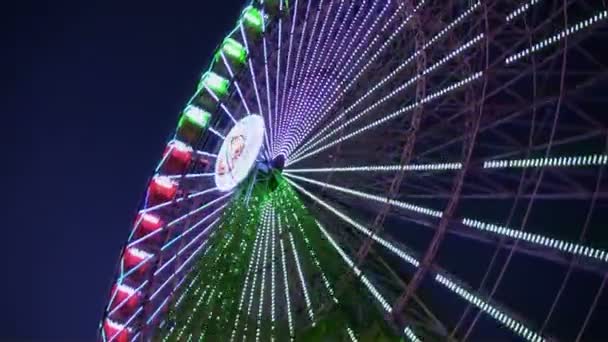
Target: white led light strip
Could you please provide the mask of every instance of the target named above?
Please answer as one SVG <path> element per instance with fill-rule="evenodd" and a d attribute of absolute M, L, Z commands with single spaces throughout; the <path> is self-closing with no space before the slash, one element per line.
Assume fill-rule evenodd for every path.
<path fill-rule="evenodd" d="M 332 142 L 322 146 L 294 160 L 288 160 L 286 164 L 287 166 L 312 156 L 332 146 L 340 143 L 392 119 L 404 113 L 408 112 L 421 105 L 431 101 L 438 97 L 442 96 L 463 86 L 481 77 L 484 73 L 478 72 L 470 76 L 424 98 L 418 102 L 412 104 L 385 116 L 381 119 L 375 121 L 351 133 L 339 138 Z"/>
<path fill-rule="evenodd" d="M 463 218 L 461 222 L 465 225 L 482 231 L 485 231 L 532 243 L 559 250 L 566 253 L 584 256 L 608 262 L 608 253 L 605 251 L 582 245 L 546 237 L 542 235 L 530 233 L 519 230 L 512 229 L 507 227 L 487 223 L 467 218 Z"/>
<path fill-rule="evenodd" d="M 399 207 L 404 209 L 439 218 L 442 217 L 442 212 L 408 203 L 395 200 L 380 196 L 370 194 L 330 184 L 299 176 L 294 175 L 284 172 L 284 175 L 309 183 L 317 185 L 353 195 L 359 197 L 382 203 L 387 203 L 390 205 Z"/>
<path fill-rule="evenodd" d="M 367 62 L 360 70 L 356 76 L 352 79 L 350 83 L 346 88 L 350 88 L 358 79 L 380 55 L 406 26 L 420 8 L 424 3 L 424 0 L 423 0 L 415 7 L 412 13 L 406 17 L 403 21 L 389 36 L 382 44 L 380 47 L 376 48 L 376 52 L 370 57 Z M 316 126 L 323 116 L 317 116 L 312 124 L 307 127 L 309 128 L 299 133 L 303 136 L 306 136 L 311 128 Z M 284 151 L 286 155 L 289 155 L 295 148 L 298 144 L 298 140 L 294 144 L 290 144 L 287 151 Z M 367 56 L 367 51 L 360 55 L 358 59 L 353 65 L 359 65 L 362 59 Z M 376 37 L 368 46 L 366 50 L 372 48 L 374 42 L 379 37 Z M 400 8 L 404 5 L 400 2 L 398 10 L 394 12 L 399 14 Z M 393 92 L 387 96 L 394 96 Z M 343 81 L 339 87 L 345 82 Z"/>
<path fill-rule="evenodd" d="M 392 309 L 390 305 L 369 280 L 362 272 L 338 245 L 319 222 L 316 221 L 317 225 L 326 238 L 343 259 L 346 263 L 353 271 L 354 273 L 361 281 L 367 288 L 375 299 L 380 303 L 382 307 L 387 313 L 391 313 Z"/>
<path fill-rule="evenodd" d="M 455 284 L 443 276 L 438 274 L 436 278 L 439 282 L 480 308 L 485 312 L 517 333 L 531 341 L 535 342 L 544 341 L 542 338 L 538 339 L 533 337 L 539 335 L 526 328 L 520 323 L 512 319 L 506 315 L 500 312 L 490 305 L 480 300 L 475 296 L 468 292 L 465 297 L 463 288 L 455 289 Z M 363 228 L 353 220 L 338 211 L 287 178 L 286 180 L 297 189 L 331 211 L 344 220 L 359 229 Z M 345 255 L 341 251 L 337 245 L 317 221 L 317 223 L 322 231 L 328 238 L 344 259 Z M 360 273 L 352 261 L 346 257 L 345 261 L 355 270 L 355 274 L 359 275 Z M 388 248 L 396 254 L 398 250 L 403 256 L 405 253 L 395 248 L 395 250 Z M 368 280 L 362 280 L 366 286 L 371 285 Z M 374 296 L 379 295 L 376 291 L 370 290 Z M 414 261 L 417 268 L 419 264 L 418 261 L 410 257 Z M 385 309 L 391 310 L 390 306 L 386 305 Z M 380 299 L 376 297 L 379 301 Z"/>
<path fill-rule="evenodd" d="M 260 238 L 261 234 L 261 230 L 257 230 L 253 248 L 252 251 L 249 264 L 244 283 L 242 287 L 241 296 L 238 307 L 232 332 L 230 341 L 233 341 L 236 336 L 236 332 L 239 324 L 240 317 L 248 287 L 250 277 L 253 270 L 254 263 L 258 263 L 256 257 L 258 253 L 259 248 L 261 248 L 261 243 L 262 239 Z"/>
<path fill-rule="evenodd" d="M 407 81 L 356 115 L 337 127 L 321 138 L 301 150 L 302 153 L 310 149 L 340 132 L 345 128 L 362 117 L 398 94 L 412 85 L 421 78 L 435 70 L 456 56 L 480 41 L 484 37 L 483 33 L 479 35 L 452 51 L 450 53 L 433 65 L 426 69 L 421 73 L 411 78 Z M 325 127 L 328 127 L 335 122 L 340 120 L 348 111 L 348 109 L 337 117 L 329 124 Z M 374 90 L 379 86 L 377 85 L 371 89 Z M 358 100 L 358 101 L 362 101 L 363 97 Z M 295 154 L 293 158 L 298 158 Z"/>
<path fill-rule="evenodd" d="M 315 320 L 314 314 L 312 308 L 312 304 L 310 299 L 303 272 L 301 266 L 299 258 L 292 234 L 289 231 L 288 233 L 293 255 L 296 262 L 296 266 L 301 283 L 302 288 L 307 308 L 307 311 L 313 327 L 316 325 Z"/>
<path fill-rule="evenodd" d="M 510 64 L 524 57 L 543 49 L 548 46 L 552 45 L 560 41 L 566 37 L 581 30 L 590 26 L 600 21 L 608 18 L 608 11 L 602 11 L 588 19 L 580 22 L 550 37 L 535 44 L 529 48 L 527 48 L 511 56 L 506 58 L 505 63 Z"/>
<path fill-rule="evenodd" d="M 275 341 L 275 331 L 276 309 L 276 291 L 275 260 L 275 254 L 276 242 L 275 244 L 276 236 L 276 229 L 274 217 L 274 208 L 272 205 L 271 210 L 271 220 L 270 224 L 271 230 L 271 341 Z"/>
<path fill-rule="evenodd" d="M 258 271 L 264 265 L 261 265 L 262 261 L 262 257 L 260 255 L 263 248 L 263 244 L 266 238 L 266 231 L 263 227 L 258 227 L 258 229 L 262 230 L 261 237 L 260 247 L 257 252 L 256 257 L 256 265 L 254 270 L 254 274 L 252 282 L 251 291 L 249 295 L 249 301 L 247 311 L 247 317 L 251 317 L 251 311 L 253 304 L 253 300 L 255 296 L 257 279 Z M 248 318 L 245 321 L 245 326 L 243 332 L 243 339 L 245 340 L 247 336 L 248 324 Z M 263 216 L 266 216 L 267 207 L 265 207 Z"/>
<path fill-rule="evenodd" d="M 344 79 L 348 78 L 357 65 L 353 61 L 354 56 L 366 56 L 375 42 L 379 39 L 379 32 L 370 42 L 368 39 L 371 34 L 376 31 L 376 27 L 380 22 L 391 3 L 390 1 L 386 1 L 382 9 L 371 24 L 368 26 L 361 25 L 349 43 L 345 51 L 351 51 L 350 48 L 352 42 L 359 42 L 351 54 L 343 54 L 343 57 L 347 55 L 350 57 L 343 63 L 344 58 L 340 58 L 339 62 L 335 65 L 342 65 L 342 67 L 335 77 L 336 80 L 340 79 L 343 73 L 347 70 L 347 65 L 351 68 L 344 77 Z M 395 11 L 385 22 L 385 26 L 382 30 L 397 17 L 399 11 Z M 327 92 L 323 92 L 317 98 L 332 98 Z M 367 31 L 360 40 L 358 37 L 364 27 L 368 28 Z M 344 82 L 341 82 L 340 84 L 330 90 L 330 91 L 336 92 Z M 321 112 L 316 108 L 319 106 L 315 106 L 311 111 L 313 113 Z M 366 22 L 372 12 L 370 10 L 363 21 Z M 323 112 L 317 117 L 324 117 L 327 113 L 329 109 Z M 360 52 L 358 51 L 364 46 L 368 46 L 364 51 Z M 285 144 L 283 139 L 279 148 L 283 148 Z M 330 107 L 334 106 L 336 102 L 333 102 Z M 374 1 L 374 6 L 375 8 L 376 1 Z M 335 73 L 330 74 L 335 76 Z"/>
<path fill-rule="evenodd" d="M 462 21 L 480 5 L 480 1 L 475 4 L 460 15 L 436 35 L 420 49 L 418 50 L 388 75 L 350 106 L 341 114 L 324 127 L 310 139 L 297 151 L 293 154 L 294 160 L 299 155 L 317 144 L 310 144 L 320 137 L 323 133 L 366 98 L 374 91 L 383 85 L 395 76 L 399 72 L 413 61 L 419 55 Z M 351 82 L 342 92 L 343 95 L 355 82 Z M 338 96 L 332 105 L 327 110 L 331 109 L 340 97 Z M 439 66 L 438 62 L 433 68 L 433 69 Z"/>
<path fill-rule="evenodd" d="M 402 165 L 381 165 L 359 166 L 324 168 L 319 168 L 285 169 L 286 172 L 293 173 L 308 173 L 331 172 L 367 172 L 376 171 L 383 172 L 406 171 L 434 171 L 457 170 L 462 169 L 462 163 L 455 163 L 420 164 L 415 164 L 400 166 Z"/>
<path fill-rule="evenodd" d="M 358 338 L 357 340 L 356 336 L 351 328 L 347 326 L 346 328 L 348 335 L 350 338 L 352 342 L 358 342 Z"/>
<path fill-rule="evenodd" d="M 422 342 L 409 327 L 407 327 L 404 329 L 404 333 L 408 339 L 412 342 Z"/>
<path fill-rule="evenodd" d="M 267 258 L 269 250 L 269 242 L 270 232 L 269 221 L 270 217 L 268 207 L 263 221 L 263 228 L 265 233 L 263 254 L 262 265 L 262 274 L 259 298 L 259 302 L 257 322 L 256 327 L 256 341 L 260 341 L 262 322 L 262 316 L 263 310 L 265 289 L 267 262 Z"/>
<path fill-rule="evenodd" d="M 506 16 L 506 21 L 508 22 L 514 19 L 514 18 L 527 11 L 534 5 L 540 2 L 540 0 L 528 0 L 528 1 Z"/>
<path fill-rule="evenodd" d="M 542 336 L 526 327 L 521 323 L 511 318 L 502 312 L 470 292 L 441 275 L 437 273 L 435 280 L 477 307 L 511 330 L 518 335 L 529 341 L 536 342 L 546 341 Z"/>
<path fill-rule="evenodd" d="M 316 265 L 319 272 L 320 273 L 325 286 L 332 299 L 336 303 L 338 303 L 338 299 L 335 296 L 335 294 L 331 285 L 323 270 L 314 250 L 299 220 L 299 217 L 293 211 L 293 215 L 296 221 L 296 225 L 297 225 L 302 235 L 307 247 L 310 254 L 313 260 L 313 263 Z"/>
<path fill-rule="evenodd" d="M 580 156 L 556 157 L 521 159 L 510 159 L 485 161 L 483 164 L 483 168 L 518 168 L 539 167 L 543 167 L 547 166 L 552 167 L 563 167 L 582 166 L 605 165 L 608 163 L 608 155 L 602 154 L 591 154 L 593 155 Z"/>
<path fill-rule="evenodd" d="M 464 218 L 462 222 L 464 225 L 481 230 L 541 245 L 547 247 L 557 249 L 563 252 L 594 258 L 603 261 L 608 261 L 608 253 L 601 250 L 578 244 L 550 238 L 537 234 L 533 234 L 487 223 L 468 218 Z M 390 200 L 385 197 L 378 196 L 365 193 L 302 177 L 284 173 L 288 177 L 292 177 L 310 183 L 347 193 L 356 196 L 399 207 L 435 217 L 441 217 L 441 212 L 394 200 Z M 321 201 L 310 194 L 309 196 L 318 201 Z"/>
<path fill-rule="evenodd" d="M 413 257 L 404 252 L 386 240 L 383 239 L 377 235 L 372 233 L 369 229 L 360 224 L 317 197 L 289 179 L 285 179 L 297 189 L 317 202 L 332 212 L 343 220 L 351 225 L 361 232 L 370 237 L 375 241 L 395 254 L 405 261 L 414 266 L 417 267 L 419 266 L 419 262 Z"/>
<path fill-rule="evenodd" d="M 283 240 L 281 237 L 279 240 L 281 253 L 282 267 L 284 283 L 284 289 L 286 304 L 286 308 L 288 319 L 288 323 L 290 338 L 293 341 L 295 337 L 293 321 L 291 309 L 291 302 L 289 294 L 289 289 L 287 268 L 286 263 L 285 250 Z M 281 223 L 280 216 L 277 216 L 277 220 L 279 228 L 279 236 L 282 236 L 283 231 Z"/>
<path fill-rule="evenodd" d="M 608 165 L 608 155 L 602 154 L 593 154 L 584 156 L 571 156 L 540 158 L 491 160 L 483 162 L 483 169 L 514 168 L 545 167 L 555 167 L 589 166 L 604 165 Z M 355 166 L 324 168 L 286 168 L 285 171 L 289 173 L 313 173 L 336 172 L 376 172 L 417 171 L 435 171 L 458 170 L 462 168 L 462 163 L 458 162 L 453 162 L 449 163 L 439 163 L 400 165 L 377 165 Z"/>

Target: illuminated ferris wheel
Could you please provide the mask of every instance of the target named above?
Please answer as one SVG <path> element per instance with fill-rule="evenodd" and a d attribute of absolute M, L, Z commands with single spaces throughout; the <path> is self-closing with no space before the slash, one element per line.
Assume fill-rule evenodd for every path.
<path fill-rule="evenodd" d="M 608 159 L 608 96 L 607 4 L 598 0 L 486 0 L 268 0 L 249 3 L 221 44 L 178 120 L 176 131 L 153 174 L 123 250 L 99 329 L 100 341 L 260 341 L 461 341 L 534 341 L 608 339 L 603 326 L 608 300 L 604 290 L 608 273 L 608 181 L 604 175 Z"/>

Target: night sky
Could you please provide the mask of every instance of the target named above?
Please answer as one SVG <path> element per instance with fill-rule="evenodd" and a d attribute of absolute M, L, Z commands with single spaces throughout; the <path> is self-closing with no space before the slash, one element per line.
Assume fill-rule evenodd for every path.
<path fill-rule="evenodd" d="M 1 107 L 4 151 L 3 166 L 6 210 L 2 216 L 4 275 L 0 339 L 48 339 L 89 341 L 94 339 L 122 245 L 127 238 L 131 222 L 148 179 L 177 121 L 179 111 L 193 92 L 201 71 L 207 67 L 214 49 L 234 23 L 245 1 L 240 0 L 206 1 L 109 1 L 97 2 L 60 0 L 46 3 L 11 2 L 16 8 L 2 9 L 2 75 Z"/>

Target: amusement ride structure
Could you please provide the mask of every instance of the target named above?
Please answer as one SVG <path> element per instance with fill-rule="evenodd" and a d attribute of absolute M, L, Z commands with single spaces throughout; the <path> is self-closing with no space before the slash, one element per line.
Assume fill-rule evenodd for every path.
<path fill-rule="evenodd" d="M 608 3 L 598 0 L 268 0 L 250 2 L 219 46 L 177 122 L 177 128 L 152 175 L 120 257 L 99 328 L 99 341 L 408 341 L 550 341 L 607 340 L 606 323 L 608 299 L 604 290 L 608 273 L 608 179 L 605 175 L 608 162 L 608 46 Z"/>

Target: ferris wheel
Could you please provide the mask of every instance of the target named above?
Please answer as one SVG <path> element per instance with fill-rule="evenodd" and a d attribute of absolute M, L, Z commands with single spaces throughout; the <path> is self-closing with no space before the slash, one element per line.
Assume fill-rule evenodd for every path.
<path fill-rule="evenodd" d="M 177 128 L 149 182 L 120 258 L 99 329 L 100 341 L 241 341 L 328 341 L 536 341 L 608 339 L 604 326 L 608 299 L 604 291 L 608 274 L 608 182 L 605 174 L 608 161 L 608 118 L 606 112 L 608 8 L 604 1 L 492 0 L 270 0 L 250 2 L 219 46 L 177 122 Z"/>

